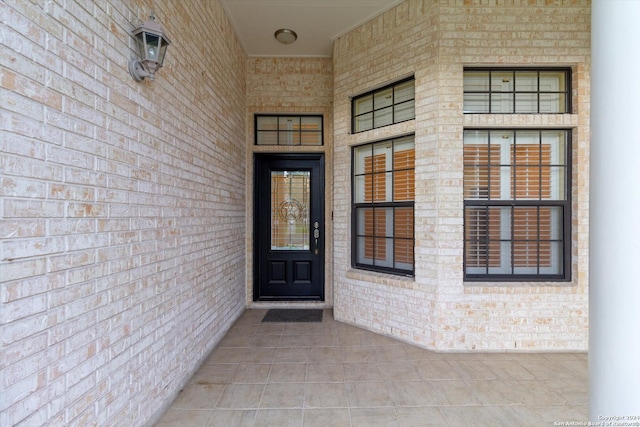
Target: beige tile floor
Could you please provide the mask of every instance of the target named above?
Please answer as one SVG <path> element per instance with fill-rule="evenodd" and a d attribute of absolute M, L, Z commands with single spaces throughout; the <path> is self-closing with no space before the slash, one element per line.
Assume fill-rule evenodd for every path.
<path fill-rule="evenodd" d="M 588 398 L 587 355 L 583 353 L 543 354 L 497 353 L 435 353 L 333 320 L 331 310 L 325 310 L 322 323 L 260 323 L 267 310 L 245 310 L 245 312 L 178 396 L 155 427 L 225 426 L 298 426 L 346 427 L 367 426 L 552 426 L 557 422 L 587 422 Z"/>

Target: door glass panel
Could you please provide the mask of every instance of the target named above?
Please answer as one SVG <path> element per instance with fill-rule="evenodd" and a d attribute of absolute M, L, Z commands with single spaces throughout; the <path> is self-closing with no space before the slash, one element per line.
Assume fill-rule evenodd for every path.
<path fill-rule="evenodd" d="M 271 171 L 271 250 L 309 250 L 309 217 L 310 171 Z"/>

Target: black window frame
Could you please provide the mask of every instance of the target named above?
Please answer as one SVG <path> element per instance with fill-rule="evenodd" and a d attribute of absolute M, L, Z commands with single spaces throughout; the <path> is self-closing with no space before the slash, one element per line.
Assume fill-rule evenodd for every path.
<path fill-rule="evenodd" d="M 324 115 L 320 114 L 254 114 L 254 145 L 267 147 L 270 146 L 285 146 L 308 147 L 313 147 L 324 146 Z M 320 118 L 320 130 L 303 130 L 301 126 L 298 130 L 294 131 L 284 130 L 280 130 L 280 120 L 290 118 L 298 118 L 300 124 L 303 117 Z M 319 133 L 321 144 L 292 144 L 280 143 L 281 139 L 280 137 L 289 133 L 299 133 L 299 140 L 302 141 L 304 133 Z M 275 129 L 270 129 L 266 130 L 258 128 L 259 119 L 265 117 L 276 118 L 278 123 Z M 267 132 L 276 133 L 276 144 L 258 144 L 260 132 Z"/>
<path fill-rule="evenodd" d="M 357 176 L 363 176 L 368 174 L 356 174 L 356 150 L 360 149 L 367 146 L 371 146 L 372 154 L 375 146 L 378 144 L 394 143 L 396 141 L 410 136 L 413 137 L 414 151 L 415 149 L 415 134 L 410 134 L 373 142 L 353 146 L 351 150 L 352 163 L 351 167 L 352 189 L 351 193 L 352 201 L 352 228 L 351 233 L 352 237 L 351 241 L 352 267 L 363 270 L 386 273 L 410 277 L 414 277 L 415 273 L 415 162 L 412 169 L 392 169 L 391 172 L 413 170 L 414 186 L 414 198 L 410 201 L 393 201 L 393 196 L 392 201 L 378 202 L 374 201 L 368 202 L 355 202 L 356 198 L 356 185 Z M 382 239 L 383 237 L 374 235 L 369 236 L 365 235 L 360 236 L 358 233 L 358 211 L 361 209 L 373 209 L 375 213 L 375 208 L 411 208 L 413 221 L 412 228 L 412 235 L 410 239 L 405 238 L 401 238 L 402 240 L 410 240 L 412 243 L 412 251 L 411 270 L 389 267 L 381 265 L 369 264 L 358 262 L 358 237 L 373 237 L 374 239 Z M 393 236 L 385 236 L 383 238 L 395 240 L 399 238 L 395 237 L 395 232 Z M 369 174 L 373 176 L 377 174 L 390 172 L 390 171 L 381 172 L 373 171 Z M 395 266 L 395 260 L 391 263 Z M 395 152 L 392 147 L 391 152 Z"/>
<path fill-rule="evenodd" d="M 464 114 L 572 114 L 572 71 L 570 67 L 464 67 L 463 72 L 463 77 L 466 72 L 489 72 L 489 85 L 487 91 L 463 91 L 463 97 L 467 94 L 486 94 L 488 97 L 489 107 L 489 111 L 483 112 L 466 111 L 463 104 L 463 110 Z M 540 72 L 563 72 L 565 76 L 565 90 L 561 91 L 540 91 Z M 565 111 L 546 113 L 548 112 L 540 112 L 540 94 L 562 94 L 565 98 Z M 536 91 L 517 91 L 516 72 L 537 72 L 538 88 Z M 493 91 L 491 83 L 491 72 L 500 73 L 506 73 L 511 72 L 514 82 L 512 91 Z M 537 112 L 517 112 L 517 94 L 537 94 Z M 508 112 L 492 111 L 492 94 L 511 94 L 513 97 L 512 111 Z"/>
<path fill-rule="evenodd" d="M 379 128 L 396 124 L 415 119 L 415 79 L 414 75 L 409 77 L 384 86 L 353 97 L 351 100 L 351 133 L 353 134 L 360 133 Z M 389 107 L 387 106 L 376 110 L 372 100 L 372 109 L 360 114 L 356 114 L 356 103 L 362 99 L 371 96 L 375 99 L 375 95 L 388 90 L 388 89 L 392 89 L 391 115 L 392 119 L 391 123 L 388 123 L 377 126 L 375 124 L 375 112 Z M 396 103 L 395 98 L 395 88 L 410 81 L 414 81 L 414 89 L 413 98 L 408 99 L 401 102 Z M 395 121 L 395 111 L 397 106 L 401 105 L 405 105 L 410 102 L 413 102 L 414 113 L 411 118 L 403 120 Z M 356 126 L 357 118 L 368 114 L 372 114 L 372 126 L 373 127 L 361 130 L 356 130 Z"/>
<path fill-rule="evenodd" d="M 502 281 L 517 282 L 567 282 L 571 281 L 572 247 L 572 142 L 573 135 L 571 128 L 544 128 L 528 127 L 526 128 L 465 128 L 463 131 L 514 132 L 514 139 L 518 132 L 531 132 L 562 131 L 566 133 L 564 189 L 565 200 L 548 200 L 514 199 L 497 199 L 491 199 L 489 194 L 485 199 L 463 199 L 463 266 L 464 282 L 498 282 Z M 563 228 L 562 239 L 563 260 L 562 265 L 563 272 L 559 274 L 494 274 L 488 273 L 489 263 L 489 256 L 487 256 L 487 274 L 467 274 L 467 245 L 471 240 L 467 238 L 467 207 L 485 207 L 487 211 L 491 207 L 509 207 L 513 209 L 519 207 L 561 207 L 563 211 L 562 224 Z M 511 245 L 511 272 L 514 268 L 513 244 Z M 511 237 L 509 241 L 513 242 L 514 228 L 511 225 Z M 513 158 L 507 166 L 514 167 Z M 488 232 L 486 246 L 490 245 Z M 511 220 L 513 225 L 513 214 Z M 463 167 L 467 167 L 466 162 Z M 491 176 L 489 171 L 487 176 Z"/>

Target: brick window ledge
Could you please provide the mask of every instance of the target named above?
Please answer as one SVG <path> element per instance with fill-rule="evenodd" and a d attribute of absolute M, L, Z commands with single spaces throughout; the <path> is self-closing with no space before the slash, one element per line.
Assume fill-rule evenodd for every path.
<path fill-rule="evenodd" d="M 397 275 L 373 271 L 350 268 L 346 273 L 346 278 L 362 281 L 407 289 L 415 289 L 416 282 L 414 277 Z"/>

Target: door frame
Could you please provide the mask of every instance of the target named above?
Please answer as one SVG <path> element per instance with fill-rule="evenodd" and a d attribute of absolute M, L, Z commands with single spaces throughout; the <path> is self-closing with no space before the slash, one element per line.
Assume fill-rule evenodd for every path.
<path fill-rule="evenodd" d="M 326 188 L 325 153 L 314 152 L 310 153 L 254 153 L 253 202 L 253 216 L 252 220 L 253 240 L 253 271 L 252 302 L 280 301 L 299 302 L 326 302 L 325 296 L 326 292 L 325 283 L 326 267 L 325 263 L 326 257 L 326 220 L 325 216 L 326 206 L 325 194 Z M 312 297 L 302 297 L 292 296 L 284 297 L 278 296 L 260 295 L 260 268 L 261 256 L 259 223 L 258 219 L 261 213 L 260 194 L 258 187 L 258 181 L 264 164 L 271 161 L 314 161 L 318 162 L 319 183 L 317 183 L 319 195 L 319 205 L 318 212 L 311 212 L 310 223 L 317 221 L 321 223 L 319 242 L 317 247 L 318 251 L 316 264 L 320 268 L 320 272 L 315 276 L 319 282 L 319 295 Z M 309 239 L 312 240 L 313 227 L 309 226 Z"/>

